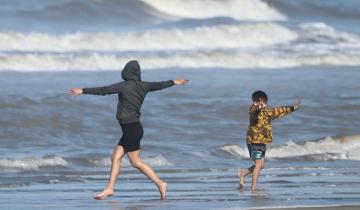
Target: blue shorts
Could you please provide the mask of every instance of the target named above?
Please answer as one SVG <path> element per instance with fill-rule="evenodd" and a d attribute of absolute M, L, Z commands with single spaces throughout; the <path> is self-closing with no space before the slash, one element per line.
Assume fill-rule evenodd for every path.
<path fill-rule="evenodd" d="M 254 160 L 261 159 L 265 157 L 266 148 L 266 144 L 247 144 L 247 145 L 249 152 L 250 158 Z"/>

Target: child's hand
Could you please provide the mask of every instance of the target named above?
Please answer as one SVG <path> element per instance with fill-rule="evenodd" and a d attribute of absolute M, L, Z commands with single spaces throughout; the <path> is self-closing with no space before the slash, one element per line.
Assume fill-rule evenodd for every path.
<path fill-rule="evenodd" d="M 300 109 L 301 105 L 301 100 L 299 97 L 293 106 L 294 108 L 294 110 L 296 110 Z"/>
<path fill-rule="evenodd" d="M 172 81 L 175 83 L 173 84 L 178 85 L 183 85 L 188 83 L 190 81 L 186 79 L 177 79 Z"/>
<path fill-rule="evenodd" d="M 73 88 L 69 90 L 69 94 L 72 95 L 79 95 L 83 93 L 83 89 L 81 88 Z"/>

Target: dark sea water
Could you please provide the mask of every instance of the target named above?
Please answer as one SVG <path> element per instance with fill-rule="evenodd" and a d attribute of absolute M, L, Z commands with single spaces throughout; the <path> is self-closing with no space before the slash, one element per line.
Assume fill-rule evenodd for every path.
<path fill-rule="evenodd" d="M 193 1 L 167 0 L 67 0 L 51 1 L 47 0 L 11 1 L 2 0 L 0 10 L 0 209 L 240 209 L 257 207 L 360 204 L 360 198 L 360 93 L 359 72 L 360 58 L 359 1 L 259 0 Z M 115 118 L 117 96 L 68 96 L 68 88 L 101 86 L 121 81 L 120 71 L 129 59 L 136 59 L 141 63 L 144 81 L 158 81 L 186 77 L 191 81 L 188 85 L 174 87 L 148 95 L 142 109 L 142 121 L 145 131 L 142 143 L 142 156 L 169 185 L 167 201 L 159 201 L 157 189 L 144 175 L 132 168 L 126 158 L 117 185 L 117 195 L 105 201 L 96 201 L 91 198 L 105 186 L 111 162 L 110 157 L 113 148 L 121 136 L 121 130 Z M 302 109 L 273 123 L 274 139 L 266 154 L 266 166 L 259 178 L 259 192 L 253 194 L 248 187 L 243 190 L 238 189 L 237 169 L 251 165 L 245 142 L 251 93 L 260 88 L 268 93 L 270 106 L 290 105 L 300 96 L 302 100 Z"/>

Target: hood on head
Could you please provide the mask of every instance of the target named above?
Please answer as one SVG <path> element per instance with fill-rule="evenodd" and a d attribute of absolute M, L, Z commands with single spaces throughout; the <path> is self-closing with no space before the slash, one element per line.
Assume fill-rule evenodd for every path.
<path fill-rule="evenodd" d="M 127 81 L 130 80 L 141 81 L 141 75 L 140 66 L 138 62 L 139 61 L 133 60 L 127 63 L 122 71 L 121 75 L 123 79 L 123 80 Z"/>

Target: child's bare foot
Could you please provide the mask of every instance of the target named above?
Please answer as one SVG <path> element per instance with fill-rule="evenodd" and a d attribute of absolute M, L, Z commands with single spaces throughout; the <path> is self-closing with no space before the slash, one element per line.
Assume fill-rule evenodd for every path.
<path fill-rule="evenodd" d="M 256 186 L 253 186 L 252 189 L 252 193 L 257 193 L 258 190 Z"/>
<path fill-rule="evenodd" d="M 98 200 L 102 200 L 108 198 L 106 197 L 111 197 L 114 193 L 114 191 L 112 190 L 104 190 L 103 192 L 95 196 L 94 199 Z"/>
<path fill-rule="evenodd" d="M 245 186 L 245 182 L 244 184 L 245 177 L 243 171 L 239 171 L 238 174 L 238 175 L 240 179 L 240 188 L 244 188 Z"/>
<path fill-rule="evenodd" d="M 166 193 L 168 184 L 166 182 L 162 182 L 160 185 L 159 189 L 160 195 L 160 199 L 162 200 L 166 198 Z"/>

